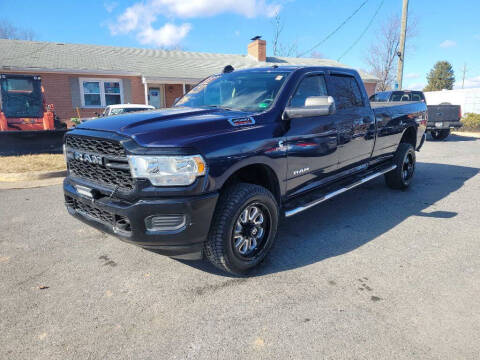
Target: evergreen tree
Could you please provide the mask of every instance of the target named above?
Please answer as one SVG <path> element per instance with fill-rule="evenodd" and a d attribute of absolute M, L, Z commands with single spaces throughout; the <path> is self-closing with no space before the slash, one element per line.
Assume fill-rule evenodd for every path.
<path fill-rule="evenodd" d="M 452 90 L 455 82 L 454 70 L 451 64 L 447 61 L 440 61 L 436 63 L 427 76 L 428 84 L 422 91 L 437 91 L 445 89 Z"/>

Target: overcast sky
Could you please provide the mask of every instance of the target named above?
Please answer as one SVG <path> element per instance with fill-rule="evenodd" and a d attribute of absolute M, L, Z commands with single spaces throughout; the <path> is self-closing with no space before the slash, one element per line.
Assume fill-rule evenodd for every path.
<path fill-rule="evenodd" d="M 334 35 L 313 51 L 317 55 L 336 60 L 346 52 L 340 61 L 353 67 L 365 69 L 365 54 L 382 22 L 391 15 L 401 13 L 402 0 L 385 0 L 375 18 L 373 17 L 383 0 L 163 0 L 128 1 L 124 0 L 97 1 L 93 0 L 73 1 L 33 0 L 11 1 L 0 0 L 0 17 L 20 27 L 32 29 L 37 35 L 38 40 L 62 42 L 141 47 L 179 47 L 191 51 L 234 53 L 245 53 L 247 44 L 252 36 L 261 35 L 271 45 L 273 33 L 272 16 L 278 11 L 285 25 L 281 40 L 286 44 L 297 43 L 299 53 L 307 51 L 331 32 L 366 1 L 365 5 Z M 459 85 L 461 81 L 463 64 L 467 64 L 466 87 L 480 87 L 480 1 L 470 0 L 458 0 L 453 3 L 433 0 L 410 0 L 410 14 L 418 20 L 418 36 L 410 42 L 410 52 L 406 52 L 405 87 L 422 89 L 426 82 L 426 75 L 436 61 L 445 60 L 452 62 Z M 271 47 L 267 52 L 271 56 Z"/>

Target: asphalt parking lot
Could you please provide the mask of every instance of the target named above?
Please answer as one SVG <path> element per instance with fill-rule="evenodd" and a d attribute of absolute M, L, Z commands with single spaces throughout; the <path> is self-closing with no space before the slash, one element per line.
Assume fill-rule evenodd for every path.
<path fill-rule="evenodd" d="M 284 222 L 275 248 L 259 270 L 249 278 L 229 278 L 204 262 L 181 262 L 126 244 L 92 229 L 68 216 L 63 205 L 61 186 L 16 190 L 0 190 L 0 359 L 355 359 L 480 359 L 480 139 L 452 136 L 445 142 L 427 142 L 418 156 L 417 172 L 411 189 L 404 192 L 390 190 L 378 179 Z"/>

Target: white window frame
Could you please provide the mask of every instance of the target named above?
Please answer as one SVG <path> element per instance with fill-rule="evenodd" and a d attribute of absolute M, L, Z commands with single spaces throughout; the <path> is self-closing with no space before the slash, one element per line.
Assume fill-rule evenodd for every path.
<path fill-rule="evenodd" d="M 82 108 L 104 108 L 107 106 L 106 103 L 104 83 L 107 82 L 118 82 L 120 89 L 120 103 L 123 104 L 124 100 L 123 83 L 121 79 L 109 78 L 79 78 L 79 82 Z M 93 105 L 85 105 L 84 89 L 83 82 L 98 82 L 100 89 L 100 99 L 101 103 L 99 106 Z"/>

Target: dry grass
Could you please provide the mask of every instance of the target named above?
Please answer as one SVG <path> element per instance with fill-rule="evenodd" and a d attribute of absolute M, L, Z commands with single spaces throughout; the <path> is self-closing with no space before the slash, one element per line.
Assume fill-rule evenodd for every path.
<path fill-rule="evenodd" d="M 0 173 L 22 173 L 36 171 L 58 171 L 65 170 L 66 168 L 65 162 L 63 154 L 40 154 L 38 155 L 8 156 L 0 157 Z"/>

